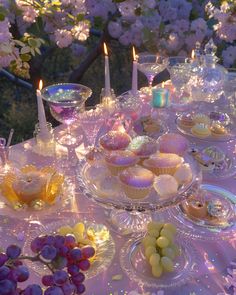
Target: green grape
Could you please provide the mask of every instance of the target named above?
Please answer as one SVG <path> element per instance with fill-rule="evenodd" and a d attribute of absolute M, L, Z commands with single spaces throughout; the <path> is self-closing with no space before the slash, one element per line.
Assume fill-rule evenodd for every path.
<path fill-rule="evenodd" d="M 143 238 L 142 243 L 144 246 L 146 248 L 150 246 L 151 246 L 155 247 L 156 245 L 156 238 L 148 235 L 147 236 Z"/>
<path fill-rule="evenodd" d="M 159 237 L 156 241 L 157 246 L 161 248 L 162 248 L 169 247 L 167 246 L 171 243 L 170 242 L 166 237 L 160 236 L 162 237 Z"/>
<path fill-rule="evenodd" d="M 164 224 L 164 223 L 159 222 L 155 221 L 152 221 L 148 223 L 147 228 L 148 233 L 150 230 L 156 230 L 160 231 Z"/>
<path fill-rule="evenodd" d="M 159 230 L 155 229 L 151 229 L 153 230 L 149 230 L 148 233 L 149 235 L 155 238 L 159 237 Z"/>
<path fill-rule="evenodd" d="M 176 226 L 170 223 L 165 223 L 163 227 L 163 228 L 168 230 L 172 232 L 174 234 L 176 234 L 177 228 L 176 230 Z"/>
<path fill-rule="evenodd" d="M 162 275 L 163 271 L 163 268 L 161 264 L 157 264 L 159 265 L 152 266 L 152 272 L 153 276 L 158 278 Z"/>
<path fill-rule="evenodd" d="M 175 256 L 180 256 L 181 254 L 181 249 L 179 248 L 180 247 L 175 244 L 173 244 L 169 246 L 171 247 L 169 248 L 172 248 L 175 254 Z"/>
<path fill-rule="evenodd" d="M 82 222 L 78 222 L 73 228 L 74 231 L 79 233 L 83 234 L 85 230 L 85 226 Z"/>
<path fill-rule="evenodd" d="M 161 258 L 159 254 L 157 253 L 153 253 L 150 257 L 149 262 L 152 267 L 158 265 L 159 265 L 160 261 L 160 257 Z"/>
<path fill-rule="evenodd" d="M 149 260 L 151 255 L 154 253 L 156 253 L 156 248 L 152 246 L 150 246 L 146 248 L 145 251 L 145 255 L 148 260 Z"/>
<path fill-rule="evenodd" d="M 173 260 L 174 258 L 175 260 L 176 255 L 174 250 L 169 246 L 170 247 L 164 248 L 162 249 L 161 254 L 164 256 L 168 257 Z"/>
<path fill-rule="evenodd" d="M 163 266 L 164 270 L 166 270 L 168 272 L 172 272 L 174 270 L 174 266 L 173 262 L 169 257 L 163 256 L 161 259 L 161 265 Z"/>
<path fill-rule="evenodd" d="M 172 232 L 167 229 L 163 228 L 160 233 L 160 236 L 166 237 L 170 242 L 171 244 L 173 242 L 174 238 Z"/>

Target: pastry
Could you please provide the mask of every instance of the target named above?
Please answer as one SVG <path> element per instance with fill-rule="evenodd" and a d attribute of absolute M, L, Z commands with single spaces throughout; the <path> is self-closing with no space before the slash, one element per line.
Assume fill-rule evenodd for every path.
<path fill-rule="evenodd" d="M 164 174 L 168 174 L 173 175 L 178 168 L 182 164 L 183 160 L 181 157 L 175 154 L 169 153 L 170 154 L 164 153 L 158 153 L 147 159 L 143 161 L 143 166 L 150 170 L 157 175 Z"/>
<path fill-rule="evenodd" d="M 169 133 L 162 135 L 158 140 L 159 144 L 159 148 L 160 152 L 165 153 L 173 153 L 175 154 L 182 155 L 187 151 L 189 144 L 188 140 L 184 137 L 181 135 L 173 133 Z"/>
<path fill-rule="evenodd" d="M 126 196 L 132 199 L 141 199 L 147 196 L 151 189 L 153 184 L 154 177 L 153 173 L 149 170 L 142 167 L 138 165 L 137 165 L 133 167 L 130 167 L 122 171 L 119 175 L 119 179 L 126 194 Z"/>
<path fill-rule="evenodd" d="M 153 185 L 154 188 L 161 198 L 163 198 L 168 197 L 177 193 L 178 189 L 178 184 L 176 180 L 173 176 L 164 174 L 162 175 L 160 175 L 155 178 Z"/>
<path fill-rule="evenodd" d="M 145 134 L 153 133 L 158 132 L 161 130 L 161 126 L 159 122 L 156 120 L 155 120 L 150 116 L 145 116 L 143 117 L 142 118 L 141 116 L 140 121 L 142 125 L 144 135 Z"/>
<path fill-rule="evenodd" d="M 191 154 L 193 155 L 193 156 L 201 166 L 202 169 L 205 170 L 210 171 L 214 169 L 215 168 L 215 164 L 213 159 L 211 158 L 213 157 L 211 157 L 206 154 L 202 152 L 196 152 Z"/>
<path fill-rule="evenodd" d="M 200 138 L 205 138 L 211 135 L 211 132 L 209 126 L 203 123 L 198 123 L 194 125 L 191 129 L 192 134 Z"/>
<path fill-rule="evenodd" d="M 29 204 L 34 200 L 42 198 L 46 193 L 47 179 L 44 174 L 38 171 L 34 171 L 36 172 L 22 173 L 17 176 L 13 183 L 12 182 L 12 187 L 14 191 L 18 196 L 22 202 Z"/>
<path fill-rule="evenodd" d="M 157 150 L 157 142 L 153 139 L 151 137 L 145 136 L 138 136 L 134 138 L 133 138 L 131 142 L 128 147 L 128 149 L 134 153 L 136 155 L 141 158 L 146 158 L 150 156 L 156 152 Z"/>
<path fill-rule="evenodd" d="M 211 127 L 211 132 L 212 136 L 217 137 L 219 137 L 226 136 L 228 132 L 226 128 L 223 126 L 219 124 L 213 124 Z"/>
<path fill-rule="evenodd" d="M 191 181 L 192 179 L 192 172 L 191 168 L 189 164 L 185 163 L 186 164 L 182 164 L 177 170 L 173 176 L 177 181 L 179 185 L 182 185 L 187 183 Z"/>
<path fill-rule="evenodd" d="M 207 125 L 210 125 L 211 121 L 209 117 L 207 115 L 200 113 L 193 115 L 193 120 L 195 124 L 199 123 L 203 123 Z"/>
<path fill-rule="evenodd" d="M 101 147 L 106 150 L 109 151 L 126 149 L 130 142 L 131 142 L 131 138 L 127 133 L 118 131 L 109 131 L 109 132 L 101 137 L 99 141 Z"/>
<path fill-rule="evenodd" d="M 134 166 L 139 160 L 138 156 L 135 155 L 132 151 L 126 150 L 117 150 L 119 151 L 115 151 L 111 152 L 105 156 L 105 161 L 109 169 L 113 175 L 116 175 L 121 171 L 130 166 Z"/>
<path fill-rule="evenodd" d="M 186 128 L 191 128 L 193 127 L 195 123 L 194 124 L 193 118 L 191 114 L 185 114 L 183 115 L 179 118 L 178 123 L 181 127 Z"/>
<path fill-rule="evenodd" d="M 203 152 L 205 154 L 212 158 L 215 163 L 219 163 L 223 161 L 224 161 L 225 157 L 225 153 L 218 148 L 219 147 L 214 146 L 210 146 L 210 147 L 204 149 Z"/>
<path fill-rule="evenodd" d="M 207 204 L 206 202 L 202 202 L 198 200 L 194 199 L 190 199 L 186 205 L 186 208 L 187 214 L 196 218 L 203 218 L 203 219 L 207 217 L 208 213 Z"/>

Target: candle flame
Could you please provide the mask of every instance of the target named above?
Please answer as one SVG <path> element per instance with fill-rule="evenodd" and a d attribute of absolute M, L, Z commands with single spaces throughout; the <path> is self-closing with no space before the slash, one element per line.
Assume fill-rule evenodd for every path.
<path fill-rule="evenodd" d="M 191 58 L 194 59 L 195 57 L 195 50 L 193 49 L 191 53 Z"/>
<path fill-rule="evenodd" d="M 162 86 L 160 87 L 164 88 L 165 86 L 165 82 L 162 82 Z"/>
<path fill-rule="evenodd" d="M 117 131 L 124 133 L 126 133 L 126 131 L 123 125 L 119 125 L 117 128 Z"/>
<path fill-rule="evenodd" d="M 39 85 L 38 89 L 41 91 L 43 87 L 43 81 L 41 80 L 39 81 Z"/>
<path fill-rule="evenodd" d="M 108 53 L 107 47 L 105 41 L 104 44 L 104 52 L 107 57 Z"/>
<path fill-rule="evenodd" d="M 136 61 L 136 56 L 135 47 L 133 45 L 132 49 L 133 53 L 133 61 Z"/>

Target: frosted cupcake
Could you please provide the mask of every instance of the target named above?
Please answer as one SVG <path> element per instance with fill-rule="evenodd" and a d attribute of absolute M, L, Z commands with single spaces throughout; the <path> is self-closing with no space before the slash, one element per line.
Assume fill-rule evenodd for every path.
<path fill-rule="evenodd" d="M 191 181 L 192 179 L 192 172 L 191 168 L 189 164 L 185 163 L 186 164 L 182 164 L 177 170 L 173 176 L 177 181 L 179 185 L 182 185 L 187 183 Z"/>
<path fill-rule="evenodd" d="M 123 170 L 128 167 L 133 166 L 139 161 L 139 159 L 132 151 L 126 150 L 117 150 L 119 151 L 114 151 L 110 153 L 105 156 L 105 161 L 109 169 L 113 175 L 116 175 Z"/>
<path fill-rule="evenodd" d="M 200 113 L 193 115 L 193 120 L 195 124 L 200 123 L 207 124 L 205 125 L 210 125 L 211 121 L 209 117 L 207 115 Z"/>
<path fill-rule="evenodd" d="M 196 136 L 197 137 L 201 138 L 205 138 L 211 135 L 211 132 L 209 126 L 203 123 L 198 123 L 194 125 L 191 129 L 192 134 Z"/>
<path fill-rule="evenodd" d="M 181 157 L 175 154 L 169 153 L 158 153 L 143 162 L 143 166 L 148 169 L 152 171 L 153 173 L 157 175 L 164 174 L 168 174 L 173 175 L 180 166 L 182 164 L 183 160 Z"/>
<path fill-rule="evenodd" d="M 177 193 L 178 189 L 178 184 L 176 180 L 173 176 L 162 174 L 164 175 L 159 175 L 159 176 L 155 178 L 153 185 L 154 188 L 161 198 L 166 198 Z"/>
<path fill-rule="evenodd" d="M 161 136 L 158 141 L 159 143 L 159 148 L 160 152 L 165 153 L 172 153 L 180 155 L 182 155 L 187 151 L 189 144 L 188 140 L 184 137 L 181 135 L 173 133 L 169 133 Z"/>
<path fill-rule="evenodd" d="M 127 133 L 118 131 L 109 131 L 109 132 L 100 138 L 99 142 L 101 147 L 106 150 L 108 151 L 121 150 L 126 149 L 131 141 L 131 138 Z"/>
<path fill-rule="evenodd" d="M 138 136 L 134 138 L 133 138 L 131 142 L 128 147 L 128 149 L 134 153 L 139 157 L 143 159 L 148 157 L 155 153 L 157 150 L 157 144 L 155 140 L 147 136 Z"/>
<path fill-rule="evenodd" d="M 132 199 L 141 199 L 146 197 L 149 193 L 151 189 L 153 184 L 154 176 L 152 172 L 138 165 L 137 165 L 133 167 L 130 167 L 124 170 L 119 174 L 119 178 L 125 193 L 127 197 L 131 198 Z"/>

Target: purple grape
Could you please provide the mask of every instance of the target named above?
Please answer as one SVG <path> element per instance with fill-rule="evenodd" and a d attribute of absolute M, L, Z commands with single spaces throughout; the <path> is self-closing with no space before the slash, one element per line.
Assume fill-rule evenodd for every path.
<path fill-rule="evenodd" d="M 72 235 L 66 235 L 64 245 L 70 248 L 74 248 L 76 245 L 76 241 L 74 236 Z"/>
<path fill-rule="evenodd" d="M 59 246 L 58 251 L 59 255 L 63 256 L 67 256 L 68 252 L 69 252 L 69 248 L 66 246 L 64 245 L 60 247 Z"/>
<path fill-rule="evenodd" d="M 3 295 L 11 295 L 16 293 L 14 292 L 16 288 L 15 284 L 9 280 L 1 280 L 0 283 L 0 294 Z"/>
<path fill-rule="evenodd" d="M 11 245 L 7 247 L 6 252 L 7 256 L 12 259 L 15 259 L 20 256 L 21 252 L 21 248 L 19 246 L 15 245 Z"/>
<path fill-rule="evenodd" d="M 69 274 L 73 275 L 71 276 L 75 276 L 79 273 L 79 269 L 80 270 L 78 266 L 74 264 L 70 264 L 67 268 Z"/>
<path fill-rule="evenodd" d="M 71 250 L 69 254 L 70 261 L 71 260 L 74 262 L 79 262 L 82 258 L 82 253 L 80 249 L 79 248 L 75 248 Z"/>
<path fill-rule="evenodd" d="M 68 282 L 66 283 L 62 286 L 62 289 L 64 293 L 64 295 L 71 295 L 75 294 L 75 293 L 77 290 L 76 286 L 73 284 Z"/>
<path fill-rule="evenodd" d="M 44 295 L 64 295 L 64 293 L 60 287 L 56 286 L 51 286 L 53 287 L 50 287 L 47 289 L 46 290 L 44 293 Z"/>
<path fill-rule="evenodd" d="M 36 284 L 32 284 L 28 286 L 26 286 L 28 287 L 24 290 L 23 295 L 41 295 L 43 294 L 42 290 L 40 286 Z"/>
<path fill-rule="evenodd" d="M 46 236 L 45 239 L 45 244 L 48 245 L 54 246 L 55 241 L 55 237 L 53 236 Z"/>
<path fill-rule="evenodd" d="M 5 265 L 4 265 L 0 267 L 0 280 L 2 280 L 6 278 L 7 278 L 11 271 L 10 272 L 10 268 Z"/>
<path fill-rule="evenodd" d="M 0 267 L 5 264 L 5 263 L 8 259 L 8 256 L 4 253 L 0 253 Z"/>
<path fill-rule="evenodd" d="M 77 293 L 80 294 L 84 293 L 85 291 L 85 286 L 83 284 L 79 284 L 81 285 L 77 286 Z"/>
<path fill-rule="evenodd" d="M 42 277 L 42 281 L 43 285 L 48 286 L 53 286 L 54 282 L 53 277 L 53 275 L 45 275 Z"/>
<path fill-rule="evenodd" d="M 65 237 L 58 235 L 55 236 L 55 241 L 54 246 L 57 248 L 59 248 L 63 246 L 65 241 Z"/>
<path fill-rule="evenodd" d="M 83 257 L 88 259 L 89 258 L 93 257 L 95 254 L 95 249 L 92 247 L 88 245 L 88 246 L 81 247 L 83 248 L 81 249 L 82 255 Z"/>
<path fill-rule="evenodd" d="M 52 264 L 54 268 L 59 270 L 64 268 L 66 267 L 68 262 L 67 258 L 59 256 L 57 256 L 52 262 Z"/>
<path fill-rule="evenodd" d="M 85 279 L 85 275 L 81 272 L 79 272 L 76 276 L 72 276 L 72 280 L 75 285 L 77 286 L 82 283 Z"/>
<path fill-rule="evenodd" d="M 46 260 L 50 261 L 54 259 L 56 257 L 57 253 L 57 249 L 53 246 L 49 245 L 45 245 L 44 247 L 43 245 L 42 251 L 41 249 L 40 255 Z"/>
<path fill-rule="evenodd" d="M 40 252 L 40 251 L 44 245 L 44 240 L 40 237 L 38 237 L 34 239 L 31 243 L 31 248 L 32 252 L 36 253 Z"/>
<path fill-rule="evenodd" d="M 85 259 L 83 260 L 81 260 L 78 264 L 79 268 L 84 271 L 87 271 L 89 269 L 90 265 L 90 264 L 89 260 Z"/>
<path fill-rule="evenodd" d="M 58 286 L 63 286 L 61 285 L 65 284 L 69 277 L 68 276 L 67 272 L 62 270 L 57 270 L 59 271 L 54 272 L 53 276 L 54 284 Z"/>
<path fill-rule="evenodd" d="M 27 267 L 22 265 L 21 265 L 17 267 L 12 270 L 12 277 L 13 277 L 15 281 L 19 282 L 23 282 L 27 280 L 29 277 L 29 272 Z"/>

